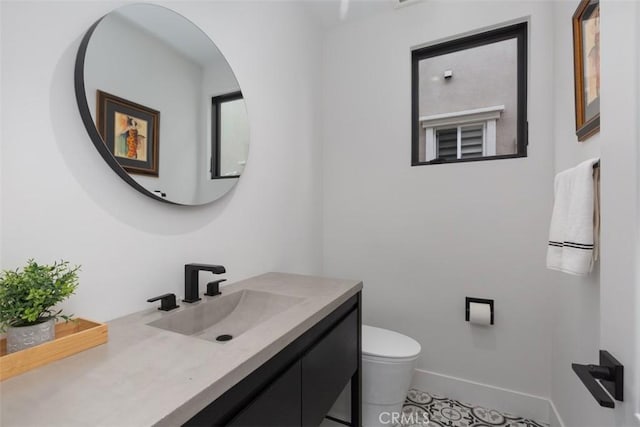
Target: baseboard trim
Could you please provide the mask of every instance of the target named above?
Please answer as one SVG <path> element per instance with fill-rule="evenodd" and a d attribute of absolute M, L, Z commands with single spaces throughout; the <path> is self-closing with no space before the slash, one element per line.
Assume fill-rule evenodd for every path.
<path fill-rule="evenodd" d="M 547 423 L 552 418 L 550 412 L 554 412 L 553 418 L 561 420 L 555 408 L 549 399 L 542 397 L 490 385 L 437 373 L 424 370 L 416 369 L 413 376 L 412 387 L 420 390 L 443 395 L 449 398 L 490 408 Z M 555 426 L 565 427 L 561 422 Z"/>
<path fill-rule="evenodd" d="M 549 400 L 550 413 L 549 417 L 549 421 L 550 427 L 565 427 L 565 425 L 556 407 L 552 400 Z"/>

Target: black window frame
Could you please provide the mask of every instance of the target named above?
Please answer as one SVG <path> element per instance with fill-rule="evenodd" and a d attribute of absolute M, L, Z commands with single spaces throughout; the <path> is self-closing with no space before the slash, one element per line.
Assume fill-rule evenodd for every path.
<path fill-rule="evenodd" d="M 220 176 L 220 167 L 221 135 L 221 129 L 219 125 L 221 121 L 221 110 L 220 106 L 224 103 L 243 99 L 242 91 L 236 91 L 229 93 L 212 97 L 211 124 L 211 158 L 210 171 L 211 179 L 222 179 L 239 178 L 240 175 L 234 175 Z"/>
<path fill-rule="evenodd" d="M 412 117 L 411 121 L 412 131 L 411 166 L 420 166 L 424 165 L 457 163 L 518 158 L 527 157 L 528 137 L 527 98 L 527 73 L 528 22 L 522 22 L 503 27 L 412 50 L 411 55 L 411 103 Z M 419 62 L 425 59 L 459 51 L 482 46 L 515 38 L 517 42 L 517 134 L 517 152 L 513 154 L 488 156 L 477 158 L 472 158 L 449 160 L 439 158 L 429 161 L 419 161 Z"/>

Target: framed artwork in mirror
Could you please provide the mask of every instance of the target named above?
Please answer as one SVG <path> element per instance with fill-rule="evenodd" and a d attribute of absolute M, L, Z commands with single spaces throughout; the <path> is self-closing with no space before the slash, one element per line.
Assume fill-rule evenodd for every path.
<path fill-rule="evenodd" d="M 160 113 L 155 110 L 102 91 L 97 90 L 97 126 L 105 144 L 110 152 L 123 169 L 129 173 L 159 176 L 159 123 Z"/>
<path fill-rule="evenodd" d="M 599 0 L 582 0 L 572 17 L 574 53 L 575 110 L 576 122 L 576 134 L 579 141 L 583 141 L 600 131 L 600 34 L 599 23 L 600 17 Z"/>

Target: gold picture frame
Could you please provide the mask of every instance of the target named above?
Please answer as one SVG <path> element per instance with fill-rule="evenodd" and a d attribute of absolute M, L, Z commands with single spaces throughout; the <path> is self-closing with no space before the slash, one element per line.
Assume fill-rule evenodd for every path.
<path fill-rule="evenodd" d="M 576 125 L 576 134 L 579 141 L 584 141 L 600 131 L 600 28 L 599 23 L 600 17 L 599 0 L 582 0 L 578 6 L 572 18 L 574 54 L 575 109 Z"/>

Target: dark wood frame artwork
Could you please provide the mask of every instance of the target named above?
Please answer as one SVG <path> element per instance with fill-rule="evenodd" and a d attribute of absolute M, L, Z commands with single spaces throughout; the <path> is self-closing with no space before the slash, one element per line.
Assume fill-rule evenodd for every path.
<path fill-rule="evenodd" d="M 411 93 L 412 97 L 412 118 L 411 122 L 412 128 L 411 166 L 455 163 L 527 157 L 528 135 L 527 106 L 527 76 L 528 22 L 522 22 L 496 29 L 417 49 L 411 51 L 412 65 Z M 488 156 L 487 157 L 446 160 L 440 158 L 430 161 L 419 161 L 419 61 L 429 58 L 515 38 L 517 41 L 517 150 L 516 154 Z"/>
<path fill-rule="evenodd" d="M 582 0 L 578 6 L 572 18 L 574 55 L 574 71 L 575 93 L 575 104 L 576 134 L 579 141 L 583 141 L 600 131 L 600 111 L 593 117 L 587 120 L 585 117 L 585 103 L 584 80 L 585 76 L 583 50 L 583 44 L 582 23 L 585 12 L 591 6 L 599 7 L 599 0 Z"/>
<path fill-rule="evenodd" d="M 220 105 L 226 102 L 233 101 L 244 98 L 241 91 L 239 91 L 230 93 L 213 97 L 212 98 L 211 123 L 212 152 L 211 161 L 211 179 L 218 179 L 239 178 L 239 175 L 220 176 L 221 138 L 221 129 L 220 125 L 221 119 L 221 110 Z"/>
<path fill-rule="evenodd" d="M 126 171 L 133 174 L 140 174 L 149 175 L 157 177 L 159 174 L 159 128 L 160 112 L 147 107 L 99 90 L 97 90 L 96 99 L 97 104 L 96 115 L 97 127 L 104 143 L 118 164 Z M 114 116 L 116 112 L 132 115 L 147 121 L 148 125 L 147 146 L 147 160 L 143 161 L 135 159 L 129 159 L 115 156 Z"/>

